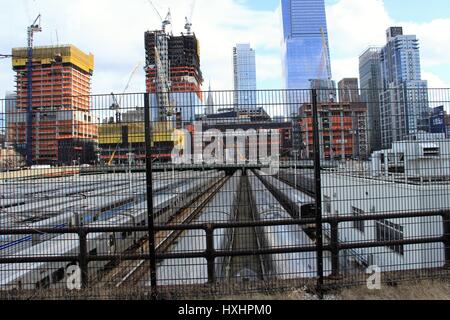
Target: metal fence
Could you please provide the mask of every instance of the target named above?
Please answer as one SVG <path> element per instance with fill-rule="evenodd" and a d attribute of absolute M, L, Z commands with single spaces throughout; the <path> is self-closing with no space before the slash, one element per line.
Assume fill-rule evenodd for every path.
<path fill-rule="evenodd" d="M 0 296 L 4 298 L 83 298 L 177 298 L 197 296 L 208 297 L 306 288 L 320 295 L 326 290 L 364 284 L 380 275 L 382 285 L 424 278 L 448 278 L 450 254 L 450 140 L 445 111 L 449 107 L 450 90 L 403 89 L 399 90 L 323 90 L 289 90 L 192 92 L 186 93 L 77 96 L 34 95 L 32 117 L 27 114 L 27 101 L 20 96 L 0 101 L 2 124 L 0 223 Z"/>

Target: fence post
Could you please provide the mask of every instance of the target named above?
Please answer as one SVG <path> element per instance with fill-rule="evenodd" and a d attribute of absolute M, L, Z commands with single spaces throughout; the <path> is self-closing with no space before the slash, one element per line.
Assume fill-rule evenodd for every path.
<path fill-rule="evenodd" d="M 445 267 L 446 269 L 450 269 L 450 211 L 446 211 L 443 215 L 443 226 L 444 240 L 445 260 Z"/>
<path fill-rule="evenodd" d="M 147 206 L 148 230 L 149 253 L 150 257 L 151 299 L 156 301 L 158 293 L 157 287 L 156 258 L 155 233 L 154 226 L 153 199 L 153 192 L 152 187 L 153 187 L 152 164 L 152 136 L 151 129 L 150 106 L 150 94 L 145 92 L 144 97 L 145 139 L 146 151 L 145 149 L 146 164 L 146 190 L 147 200 L 146 198 Z"/>
<path fill-rule="evenodd" d="M 331 278 L 336 279 L 336 280 L 341 278 L 340 274 L 339 255 L 339 223 L 337 220 L 333 219 L 330 224 L 331 234 L 331 256 L 332 271 Z"/>
<path fill-rule="evenodd" d="M 317 90 L 312 88 L 312 103 L 314 147 L 314 164 L 315 186 L 315 200 L 316 204 L 315 208 L 316 222 L 316 238 L 317 275 L 318 277 L 316 287 L 319 298 L 322 299 L 323 297 L 324 269 L 323 271 L 323 240 L 322 217 L 322 205 L 321 182 L 321 164 L 320 153 L 319 122 L 317 102 Z"/>
<path fill-rule="evenodd" d="M 208 225 L 206 229 L 206 253 L 207 263 L 208 283 L 210 283 L 211 284 L 215 282 L 215 271 L 214 240 L 214 230 L 212 226 L 213 225 Z"/>
<path fill-rule="evenodd" d="M 84 290 L 88 287 L 89 280 L 88 269 L 88 265 L 87 238 L 87 234 L 84 229 L 84 227 L 80 227 L 78 234 L 80 243 L 79 261 L 79 265 L 81 273 L 81 285 Z"/>

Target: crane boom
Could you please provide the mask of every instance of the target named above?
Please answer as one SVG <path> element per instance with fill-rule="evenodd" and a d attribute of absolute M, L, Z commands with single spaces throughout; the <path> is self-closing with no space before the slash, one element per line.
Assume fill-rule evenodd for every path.
<path fill-rule="evenodd" d="M 322 56 L 318 72 L 318 75 L 317 79 L 321 79 L 323 74 L 325 70 L 327 75 L 326 78 L 327 80 L 331 80 L 330 77 L 330 72 L 329 67 L 330 69 L 330 63 L 328 53 L 328 47 L 326 37 L 323 28 L 320 29 L 321 32 L 322 42 Z M 326 69 L 326 70 L 323 69 L 327 68 Z"/>
<path fill-rule="evenodd" d="M 26 134 L 26 151 L 27 165 L 31 167 L 33 164 L 33 149 L 32 145 L 33 133 L 33 117 L 32 94 L 32 87 L 33 59 L 33 51 L 34 33 L 42 31 L 41 22 L 41 15 L 39 14 L 31 26 L 29 26 L 27 30 L 28 39 L 28 47 L 27 76 L 27 106 L 26 121 L 27 125 Z"/>
<path fill-rule="evenodd" d="M 192 33 L 192 21 L 193 13 L 195 8 L 196 0 L 192 0 L 191 3 L 189 14 L 185 19 L 185 30 L 187 31 L 187 35 L 191 35 Z"/>

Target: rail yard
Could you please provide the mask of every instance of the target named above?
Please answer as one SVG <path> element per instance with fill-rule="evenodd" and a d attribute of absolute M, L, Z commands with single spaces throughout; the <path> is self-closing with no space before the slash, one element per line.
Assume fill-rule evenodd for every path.
<path fill-rule="evenodd" d="M 208 170 L 204 171 L 173 171 L 153 173 L 153 211 L 155 224 L 166 226 L 286 220 L 301 216 L 310 217 L 314 208 L 314 198 L 274 176 L 265 176 L 261 171 L 241 170 L 230 172 Z M 59 228 L 83 226 L 90 227 L 143 227 L 148 225 L 145 173 L 128 173 L 115 174 L 77 175 L 55 178 L 40 178 L 2 181 L 0 228 L 26 229 Z M 241 281 L 268 279 L 314 278 L 316 273 L 315 240 L 298 225 L 285 226 L 263 226 L 218 229 L 214 231 L 214 249 L 218 251 L 286 248 L 298 246 L 311 246 L 311 252 L 217 257 L 214 265 L 216 282 L 231 279 Z M 203 284 L 208 282 L 208 267 L 205 259 L 188 257 L 189 252 L 200 252 L 206 249 L 206 236 L 204 230 L 159 230 L 155 235 L 157 252 L 172 254 L 182 253 L 188 256 L 175 259 L 163 259 L 157 262 L 157 276 L 161 285 L 180 285 Z M 78 256 L 80 243 L 77 234 L 4 235 L 0 240 L 0 257 L 32 258 L 46 256 Z M 53 288 L 65 288 L 66 270 L 77 262 L 54 262 L 0 264 L 0 286 L 1 290 L 22 289 Z M 89 278 L 92 285 L 117 287 L 131 285 L 149 286 L 150 276 L 149 260 L 142 259 L 135 261 L 90 261 L 89 266 Z M 141 253 L 148 251 L 148 232 L 117 232 L 89 233 L 87 239 L 87 249 L 90 256 Z"/>

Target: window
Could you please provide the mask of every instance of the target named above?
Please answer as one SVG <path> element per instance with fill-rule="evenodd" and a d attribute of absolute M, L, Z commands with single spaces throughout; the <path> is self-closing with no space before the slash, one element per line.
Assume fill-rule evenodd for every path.
<path fill-rule="evenodd" d="M 96 248 L 94 249 L 89 252 L 90 257 L 91 256 L 96 256 L 97 254 L 97 249 Z"/>
<path fill-rule="evenodd" d="M 361 220 L 355 220 L 357 221 L 353 221 L 353 227 L 359 231 L 363 233 L 365 232 L 365 221 Z M 355 207 L 352 207 L 352 215 L 356 218 L 362 217 L 365 213 L 364 211 Z"/>
<path fill-rule="evenodd" d="M 430 147 L 426 148 L 423 148 L 423 155 L 426 157 L 437 157 L 441 154 L 440 153 L 439 147 Z"/>
<path fill-rule="evenodd" d="M 377 241 L 395 241 L 404 239 L 404 229 L 402 226 L 393 223 L 386 220 L 381 220 L 376 222 L 376 233 Z M 404 245 L 389 245 L 388 248 L 401 255 L 404 255 Z"/>

